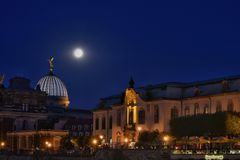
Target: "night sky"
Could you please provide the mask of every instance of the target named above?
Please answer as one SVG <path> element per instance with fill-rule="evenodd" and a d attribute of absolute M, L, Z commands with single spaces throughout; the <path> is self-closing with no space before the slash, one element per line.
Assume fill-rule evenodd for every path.
<path fill-rule="evenodd" d="M 8 80 L 15 76 L 23 76 L 31 79 L 33 88 L 42 76 L 48 73 L 48 57 L 55 56 L 55 68 L 54 73 L 60 77 L 67 86 L 70 97 L 71 107 L 84 108 L 94 108 L 100 98 L 120 93 L 127 87 L 129 79 L 133 76 L 137 87 L 146 85 L 172 81 L 188 82 L 240 74 L 240 4 L 236 1 L 171 1 L 130 0 L 126 1 L 105 1 L 101 0 L 95 1 L 88 0 L 42 1 L 28 1 L 1 1 L 0 6 L 0 72 L 6 75 L 5 85 L 8 86 Z M 80 47 L 86 52 L 82 59 L 75 59 L 72 55 L 73 49 Z"/>

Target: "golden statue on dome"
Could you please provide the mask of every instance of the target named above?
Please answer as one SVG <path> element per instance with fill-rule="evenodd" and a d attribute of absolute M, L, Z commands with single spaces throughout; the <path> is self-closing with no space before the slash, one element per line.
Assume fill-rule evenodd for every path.
<path fill-rule="evenodd" d="M 53 60 L 54 62 L 54 57 L 50 57 L 48 60 L 50 68 L 50 73 L 53 74 L 54 64 Z"/>

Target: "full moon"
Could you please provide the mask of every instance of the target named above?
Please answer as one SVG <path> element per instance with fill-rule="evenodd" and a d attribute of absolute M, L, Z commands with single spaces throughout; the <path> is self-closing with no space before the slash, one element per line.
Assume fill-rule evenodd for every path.
<path fill-rule="evenodd" d="M 83 50 L 79 48 L 78 48 L 74 50 L 73 55 L 77 58 L 81 58 L 83 55 Z"/>

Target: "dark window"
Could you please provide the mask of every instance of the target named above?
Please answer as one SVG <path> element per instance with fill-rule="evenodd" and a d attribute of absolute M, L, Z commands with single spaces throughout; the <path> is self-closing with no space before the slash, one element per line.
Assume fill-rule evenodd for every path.
<path fill-rule="evenodd" d="M 106 127 L 106 120 L 104 116 L 102 119 L 102 129 L 105 129 Z"/>
<path fill-rule="evenodd" d="M 121 109 L 117 110 L 117 126 L 121 126 L 121 110 L 119 110 Z"/>
<path fill-rule="evenodd" d="M 222 105 L 219 101 L 218 103 L 217 101 L 216 112 L 221 112 L 222 110 Z"/>
<path fill-rule="evenodd" d="M 229 100 L 228 102 L 227 111 L 232 112 L 234 111 L 234 105 L 232 100 Z"/>
<path fill-rule="evenodd" d="M 190 110 L 189 106 L 186 106 L 185 109 L 185 116 L 191 115 L 190 114 Z"/>
<path fill-rule="evenodd" d="M 22 130 L 27 130 L 28 128 L 28 122 L 25 120 L 23 121 Z"/>
<path fill-rule="evenodd" d="M 158 105 L 155 105 L 154 108 L 154 123 L 158 123 L 159 121 L 159 109 Z"/>
<path fill-rule="evenodd" d="M 99 128 L 99 118 L 96 118 L 95 123 L 95 129 L 98 130 Z"/>
<path fill-rule="evenodd" d="M 109 129 L 112 129 L 112 116 L 110 116 L 109 121 Z"/>
<path fill-rule="evenodd" d="M 200 114 L 199 113 L 199 105 L 200 104 L 196 103 L 194 105 L 194 115 Z"/>
<path fill-rule="evenodd" d="M 129 110 L 129 124 L 133 124 L 134 122 L 133 120 L 134 116 L 133 118 L 134 114 L 134 111 L 131 107 Z"/>
<path fill-rule="evenodd" d="M 140 124 L 144 124 L 145 122 L 145 110 L 140 110 L 138 113 L 138 123 Z"/>
<path fill-rule="evenodd" d="M 204 114 L 208 114 L 210 111 L 209 112 L 209 107 L 207 103 L 204 107 L 204 111 L 203 112 Z"/>
<path fill-rule="evenodd" d="M 174 106 L 171 110 L 171 119 L 174 119 L 178 117 L 178 109 Z"/>
<path fill-rule="evenodd" d="M 82 125 L 78 125 L 78 130 L 82 130 Z"/>

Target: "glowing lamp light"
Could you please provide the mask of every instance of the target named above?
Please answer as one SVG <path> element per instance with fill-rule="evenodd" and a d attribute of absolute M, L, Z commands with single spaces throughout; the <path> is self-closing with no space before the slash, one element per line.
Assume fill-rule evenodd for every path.
<path fill-rule="evenodd" d="M 47 146 L 49 147 L 47 148 L 49 148 L 53 147 L 52 146 L 51 142 L 50 144 L 49 142 Z"/>
<path fill-rule="evenodd" d="M 166 143 L 169 139 L 169 136 L 164 136 L 163 139 Z"/>
<path fill-rule="evenodd" d="M 91 142 L 95 145 L 97 144 L 97 140 L 95 139 Z"/>
<path fill-rule="evenodd" d="M 1 147 L 4 147 L 5 146 L 5 142 L 1 142 Z"/>
<path fill-rule="evenodd" d="M 128 138 L 125 138 L 124 141 L 126 143 L 128 143 Z"/>
<path fill-rule="evenodd" d="M 138 127 L 137 129 L 139 132 L 142 131 L 142 127 Z"/>
<path fill-rule="evenodd" d="M 100 135 L 99 138 L 102 139 L 105 137 L 102 135 Z"/>

